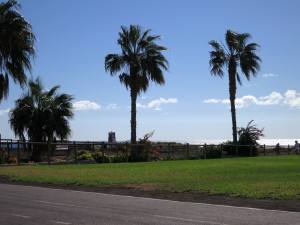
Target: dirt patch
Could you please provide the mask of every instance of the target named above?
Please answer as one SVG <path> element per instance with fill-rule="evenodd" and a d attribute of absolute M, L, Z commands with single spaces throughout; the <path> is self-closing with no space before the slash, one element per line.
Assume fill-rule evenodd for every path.
<path fill-rule="evenodd" d="M 5 177 L 0 177 L 0 183 L 20 185 L 37 186 L 42 187 L 63 189 L 102 193 L 131 196 L 152 198 L 163 199 L 187 202 L 192 202 L 212 204 L 244 207 L 261 208 L 263 209 L 280 210 L 300 212 L 300 200 L 285 200 L 263 199 L 253 199 L 233 197 L 222 195 L 211 195 L 206 193 L 190 192 L 181 192 L 159 191 L 155 189 L 158 187 L 152 184 L 131 185 L 121 186 L 117 185 L 109 186 L 90 186 L 68 185 L 62 185 L 46 184 L 11 181 Z"/>

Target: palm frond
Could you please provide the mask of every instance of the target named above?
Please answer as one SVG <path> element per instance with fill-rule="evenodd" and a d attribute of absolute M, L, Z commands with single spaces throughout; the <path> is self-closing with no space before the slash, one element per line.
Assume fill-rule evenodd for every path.
<path fill-rule="evenodd" d="M 246 45 L 240 55 L 240 66 L 242 71 L 245 75 L 248 80 L 250 79 L 251 75 L 256 76 L 256 75 L 260 68 L 260 64 L 261 60 L 259 56 L 256 54 L 257 48 L 260 46 L 255 43 L 251 43 L 247 45 Z"/>
<path fill-rule="evenodd" d="M 110 72 L 111 75 L 113 75 L 119 72 L 124 67 L 126 62 L 124 61 L 124 57 L 120 55 L 116 54 L 110 54 L 105 57 L 105 70 Z"/>
<path fill-rule="evenodd" d="M 7 74 L 3 75 L 5 74 L 1 74 L 0 77 L 0 101 L 7 98 L 8 97 L 9 89 L 9 79 Z"/>
<path fill-rule="evenodd" d="M 212 75 L 216 75 L 221 77 L 224 75 L 223 68 L 227 61 L 225 52 L 222 46 L 218 42 L 213 40 L 214 41 L 210 41 L 209 44 L 213 49 L 213 51 L 210 51 L 210 59 L 209 63 L 211 68 L 211 73 Z"/>
<path fill-rule="evenodd" d="M 4 3 L 0 3 L 0 67 L 0 71 L 5 74 L 7 74 L 12 78 L 14 82 L 19 83 L 23 88 L 26 82 L 26 72 L 31 70 L 31 59 L 34 57 L 35 53 L 34 45 L 35 41 L 35 37 L 32 31 L 32 27 L 19 12 L 20 5 L 15 0 L 10 0 Z M 2 92 L 4 90 L 0 90 Z"/>
<path fill-rule="evenodd" d="M 60 87 L 59 85 L 53 87 L 48 91 L 47 92 L 47 96 L 50 97 L 54 96 L 55 95 L 57 91 Z"/>
<path fill-rule="evenodd" d="M 164 84 L 165 80 L 162 72 L 168 70 L 168 62 L 162 53 L 167 49 L 163 46 L 159 45 L 154 41 L 160 39 L 160 36 L 154 35 L 150 35 L 151 30 L 147 30 L 143 31 L 141 27 L 137 25 L 131 25 L 129 28 L 122 25 L 119 35 L 118 43 L 121 48 L 121 54 L 110 54 L 105 57 L 105 69 L 113 75 L 119 73 L 119 78 L 121 83 L 124 84 L 127 89 L 135 89 L 139 93 L 143 91 L 146 91 L 149 85 L 149 81 L 152 81 L 158 84 Z"/>
<path fill-rule="evenodd" d="M 238 44 L 239 44 L 237 40 L 237 38 L 238 34 L 235 32 L 231 30 L 227 30 L 225 36 L 225 40 L 228 48 L 231 54 L 234 54 L 235 52 L 238 48 Z"/>
<path fill-rule="evenodd" d="M 130 75 L 125 73 L 123 73 L 119 75 L 119 79 L 121 83 L 125 85 L 126 89 L 128 89 L 132 86 L 131 79 Z"/>
<path fill-rule="evenodd" d="M 29 92 L 24 93 L 22 97 L 15 102 L 15 106 L 10 113 L 10 124 L 16 136 L 21 137 L 26 135 L 31 139 L 36 141 L 51 140 L 55 137 L 65 138 L 70 134 L 69 119 L 73 118 L 73 108 L 72 104 L 73 96 L 66 94 L 61 94 L 57 93 L 59 86 L 55 86 L 48 91 L 44 90 L 41 80 L 38 78 L 35 80 L 29 80 Z"/>

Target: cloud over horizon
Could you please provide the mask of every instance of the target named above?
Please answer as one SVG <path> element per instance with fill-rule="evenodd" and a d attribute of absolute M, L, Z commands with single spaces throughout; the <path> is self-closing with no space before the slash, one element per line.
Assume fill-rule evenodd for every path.
<path fill-rule="evenodd" d="M 247 95 L 237 98 L 236 99 L 235 103 L 237 108 L 242 108 L 246 107 L 250 105 L 261 105 L 265 106 L 270 105 L 287 105 L 293 108 L 299 108 L 300 110 L 300 93 L 295 90 L 287 90 L 284 94 L 274 91 L 268 95 L 260 97 L 256 97 L 252 95 Z M 207 99 L 203 101 L 203 103 L 210 104 L 230 104 L 230 100 L 228 99 L 217 99 L 211 98 L 213 99 Z"/>
<path fill-rule="evenodd" d="M 75 111 L 88 111 L 92 110 L 96 111 L 101 109 L 101 105 L 95 102 L 88 100 L 79 100 L 81 101 L 77 101 L 73 103 L 73 107 Z"/>
<path fill-rule="evenodd" d="M 178 99 L 176 98 L 168 98 L 168 99 L 160 97 L 160 98 L 153 100 L 147 103 L 148 104 L 137 103 L 137 107 L 140 108 L 144 108 L 158 110 L 156 111 L 162 110 L 161 106 L 165 104 L 174 104 L 178 103 Z"/>
<path fill-rule="evenodd" d="M 263 76 L 261 77 L 266 78 L 272 78 L 280 76 L 278 74 L 270 73 L 265 73 L 261 75 Z"/>
<path fill-rule="evenodd" d="M 4 115 L 8 113 L 9 113 L 10 109 L 11 108 L 6 108 L 8 109 L 0 109 L 0 116 Z"/>
<path fill-rule="evenodd" d="M 110 103 L 112 104 L 108 104 L 105 108 L 107 110 L 114 110 L 119 109 L 119 106 L 115 103 Z"/>

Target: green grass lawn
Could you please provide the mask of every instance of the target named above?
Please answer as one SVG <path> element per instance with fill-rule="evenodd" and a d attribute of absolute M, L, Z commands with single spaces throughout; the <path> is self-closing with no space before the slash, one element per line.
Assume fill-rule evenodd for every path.
<path fill-rule="evenodd" d="M 300 199 L 300 156 L 276 156 L 272 157 L 235 158 L 227 159 L 202 160 L 178 161 L 169 161 L 138 163 L 105 164 L 73 165 L 58 165 L 52 166 L 42 165 L 6 167 L 0 167 L 0 176 L 7 176 L 10 180 L 19 181 L 33 182 L 57 184 L 71 184 L 92 186 L 115 185 L 141 187 L 150 187 L 159 190 L 165 190 L 177 192 L 206 192 L 212 194 L 223 194 L 234 196 L 253 198 L 296 199 Z"/>

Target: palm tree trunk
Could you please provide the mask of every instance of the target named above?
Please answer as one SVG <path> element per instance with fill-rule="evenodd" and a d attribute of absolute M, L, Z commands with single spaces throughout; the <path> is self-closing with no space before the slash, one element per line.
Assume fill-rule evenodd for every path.
<path fill-rule="evenodd" d="M 229 78 L 229 89 L 230 101 L 231 109 L 232 125 L 232 129 L 233 143 L 236 144 L 237 142 L 237 131 L 236 112 L 235 104 L 236 92 L 236 65 L 235 61 L 231 60 L 230 59 L 228 72 Z"/>
<path fill-rule="evenodd" d="M 136 120 L 136 108 L 137 92 L 133 89 L 131 89 L 131 94 L 130 92 L 131 96 L 131 144 L 136 144 L 136 125 L 137 127 Z"/>

